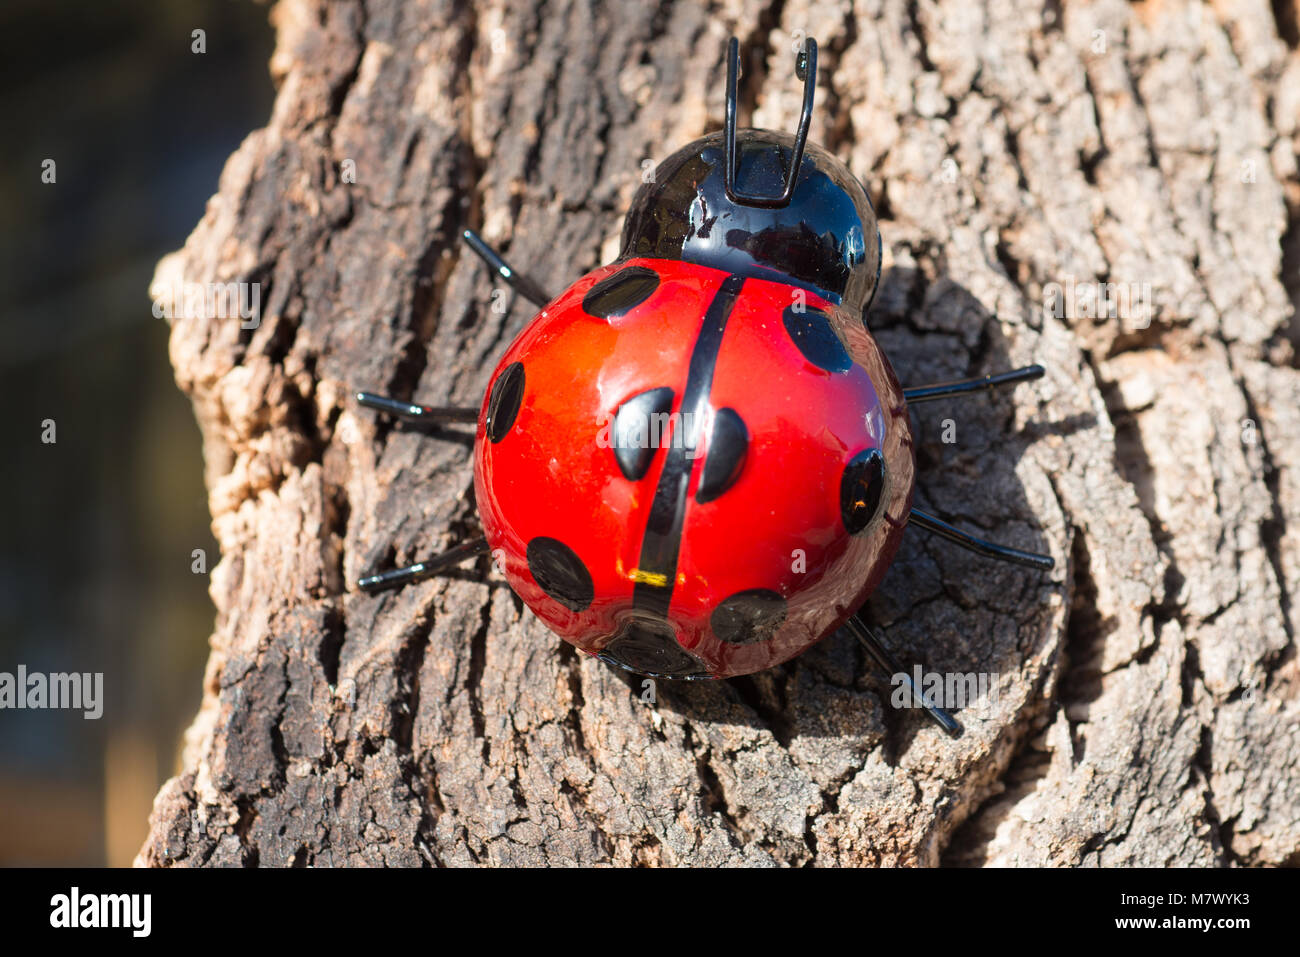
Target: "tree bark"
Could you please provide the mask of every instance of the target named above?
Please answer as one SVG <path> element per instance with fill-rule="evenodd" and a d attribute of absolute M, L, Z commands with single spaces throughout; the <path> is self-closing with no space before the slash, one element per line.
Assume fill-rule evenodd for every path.
<path fill-rule="evenodd" d="M 186 740 L 182 772 L 160 790 L 139 862 L 150 865 L 541 864 L 1279 864 L 1300 862 L 1300 672 L 1294 644 L 1300 572 L 1300 371 L 1293 340 L 1300 191 L 1297 163 L 1300 75 L 1294 3 L 1002 1 L 980 10 L 964 0 L 679 0 L 658 9 L 639 3 L 284 0 L 275 7 L 274 114 L 228 161 L 218 192 L 185 247 L 159 263 L 155 296 L 183 282 L 259 282 L 261 324 L 199 315 L 171 319 L 171 359 L 204 433 L 211 512 L 222 555 L 210 582 L 217 618 L 201 710 Z M 1006 395 L 918 407 L 918 505 L 994 539 L 1053 553 L 1058 570 L 1045 576 L 981 559 L 913 530 L 869 609 L 897 654 L 932 671 L 995 673 L 996 695 L 961 715 L 966 733 L 954 741 L 900 708 L 848 635 L 837 634 L 781 669 L 729 682 L 644 687 L 567 647 L 524 608 L 488 563 L 393 593 L 367 597 L 352 584 L 365 571 L 434 554 L 476 533 L 468 428 L 422 434 L 357 409 L 349 390 L 370 388 L 432 404 L 477 405 L 497 355 L 532 316 L 526 302 L 496 310 L 492 277 L 457 241 L 472 226 L 553 292 L 615 254 L 622 215 L 645 166 L 722 123 L 726 36 L 742 38 L 741 122 L 792 129 L 801 92 L 790 52 L 800 31 L 819 39 L 822 61 L 812 138 L 847 160 L 875 201 L 886 248 L 884 282 L 868 323 L 910 385 L 1041 361 L 1047 378 Z M 1133 293 L 1114 318 L 1090 316 L 1097 282 Z"/>

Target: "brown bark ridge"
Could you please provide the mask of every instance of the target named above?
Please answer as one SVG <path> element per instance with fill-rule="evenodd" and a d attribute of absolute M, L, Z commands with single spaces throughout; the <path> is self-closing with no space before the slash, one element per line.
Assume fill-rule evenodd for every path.
<path fill-rule="evenodd" d="M 159 263 L 155 296 L 181 282 L 260 282 L 261 325 L 189 314 L 171 320 L 170 356 L 204 433 L 211 512 L 222 555 L 210 578 L 217 619 L 201 709 L 187 738 L 181 773 L 160 790 L 139 862 L 150 865 L 897 864 L 1284 864 L 1300 860 L 1300 674 L 1294 643 L 1300 570 L 1300 381 L 1292 331 L 1298 246 L 1300 74 L 1294 4 L 1021 0 L 817 0 L 636 3 L 284 0 L 275 7 L 274 115 L 229 158 L 217 193 L 185 247 Z M 349 390 L 366 387 L 433 404 L 477 404 L 496 356 L 531 316 L 525 302 L 496 310 L 492 277 L 456 240 L 469 225 L 555 291 L 615 253 L 622 214 L 646 163 L 722 123 L 725 37 L 738 34 L 751 67 L 742 80 L 742 111 L 763 127 L 792 128 L 800 94 L 790 52 L 802 30 L 822 44 L 815 140 L 843 157 L 867 185 L 881 215 L 886 276 L 870 322 L 904 380 L 913 384 L 1041 361 L 1047 378 L 1006 395 L 917 409 L 920 504 L 1001 541 L 1052 552 L 1058 571 L 1046 577 L 984 560 L 913 531 L 869 610 L 896 650 L 932 671 L 997 673 L 996 697 L 963 715 L 966 735 L 953 741 L 890 699 L 849 637 L 836 634 L 791 664 L 747 679 L 659 689 L 652 705 L 639 684 L 573 652 L 528 613 L 487 563 L 394 593 L 366 597 L 351 583 L 368 569 L 430 555 L 475 532 L 469 436 L 455 425 L 432 437 L 356 409 Z M 1134 284 L 1137 300 L 1111 319 L 1089 317 L 1092 283 Z"/>

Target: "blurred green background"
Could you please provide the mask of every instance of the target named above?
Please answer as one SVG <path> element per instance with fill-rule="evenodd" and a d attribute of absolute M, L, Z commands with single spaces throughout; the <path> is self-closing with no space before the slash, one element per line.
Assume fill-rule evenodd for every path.
<path fill-rule="evenodd" d="M 144 838 L 153 794 L 177 768 L 181 736 L 197 709 L 213 616 L 206 576 L 191 573 L 192 550 L 206 549 L 209 571 L 218 558 L 209 527 L 199 434 L 189 404 L 174 385 L 167 355 L 168 325 L 153 316 L 147 290 L 156 260 L 181 244 L 200 217 L 227 156 L 269 116 L 273 91 L 266 67 L 273 41 L 265 5 L 243 0 L 161 0 L 91 3 L 84 0 L 6 0 L 0 13 L 0 43 L 5 61 L 0 97 L 4 149 L 0 150 L 0 368 L 7 414 L 0 417 L 4 466 L 0 473 L 0 672 L 104 672 L 104 717 L 90 722 L 80 712 L 0 710 L 0 864 L 129 864 Z M 41 422 L 55 420 L 57 443 L 41 443 Z M 42 162 L 56 161 L 56 183 L 41 183 Z M 193 30 L 206 32 L 206 53 L 191 52 Z"/>

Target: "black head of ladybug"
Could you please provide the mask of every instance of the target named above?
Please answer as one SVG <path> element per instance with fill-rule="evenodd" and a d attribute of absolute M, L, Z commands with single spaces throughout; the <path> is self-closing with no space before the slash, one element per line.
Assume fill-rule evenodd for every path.
<path fill-rule="evenodd" d="M 729 47 L 727 128 L 692 142 L 663 161 L 634 197 L 624 224 L 620 259 L 639 257 L 686 261 L 756 278 L 776 279 L 812 290 L 857 315 L 867 310 L 877 288 L 881 262 L 881 246 L 875 213 L 863 187 L 841 160 L 806 140 L 816 74 L 816 44 L 809 39 L 798 68 L 805 81 L 804 113 L 796 135 L 753 129 L 734 129 L 737 46 L 734 39 Z M 734 163 L 728 177 L 728 154 Z"/>

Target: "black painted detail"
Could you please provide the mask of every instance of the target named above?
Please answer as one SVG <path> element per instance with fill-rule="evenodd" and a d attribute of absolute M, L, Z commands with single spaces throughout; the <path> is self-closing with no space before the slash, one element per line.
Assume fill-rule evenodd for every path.
<path fill-rule="evenodd" d="M 525 373 L 522 363 L 514 362 L 504 370 L 493 385 L 487 411 L 486 432 L 491 442 L 495 444 L 501 441 L 513 426 L 522 402 L 525 383 Z"/>
<path fill-rule="evenodd" d="M 873 297 L 880 278 L 881 246 L 876 217 L 863 187 L 841 161 L 814 144 L 807 143 L 791 203 L 779 209 L 759 208 L 733 202 L 726 194 L 726 136 L 718 131 L 686 146 L 657 165 L 653 179 L 641 185 L 627 210 L 619 260 L 641 257 L 684 261 L 769 280 L 775 275 L 841 304 L 848 315 L 857 318 Z M 735 185 L 746 193 L 780 193 L 784 177 L 794 158 L 794 137 L 764 130 L 737 130 Z"/>
<path fill-rule="evenodd" d="M 639 394 L 624 402 L 616 412 L 612 429 L 611 444 L 620 470 L 627 479 L 637 481 L 644 477 L 649 468 L 656 450 L 671 438 L 668 426 L 668 418 L 673 400 L 673 391 L 667 387 L 660 387 Z"/>
<path fill-rule="evenodd" d="M 527 563 L 532 576 L 547 595 L 574 612 L 582 612 L 590 605 L 594 597 L 594 586 L 589 572 L 582 561 L 572 549 L 556 539 L 547 537 L 536 537 L 528 543 L 526 551 Z"/>
<path fill-rule="evenodd" d="M 870 449 L 859 453 L 850 460 L 843 473 L 841 484 L 841 514 L 846 529 L 853 535 L 865 529 L 876 515 L 883 497 L 885 476 L 883 455 L 879 449 Z"/>
<path fill-rule="evenodd" d="M 719 350 L 728 319 L 745 281 L 743 276 L 731 275 L 724 280 L 706 311 L 689 363 L 686 383 L 679 409 L 684 432 L 682 441 L 673 440 L 672 447 L 668 450 L 652 503 L 643 538 L 638 570 L 640 574 L 633 589 L 633 607 L 655 617 L 666 618 L 675 580 L 689 482 L 708 400 Z"/>
<path fill-rule="evenodd" d="M 784 598 L 774 590 L 760 588 L 739 592 L 730 596 L 716 607 L 710 618 L 710 626 L 718 639 L 729 644 L 747 644 L 770 639 L 785 620 L 786 614 L 786 603 Z"/>
<path fill-rule="evenodd" d="M 637 619 L 626 623 L 619 632 L 599 653 L 602 659 L 634 673 L 656 677 L 679 678 L 700 678 L 709 677 L 703 662 L 683 649 L 677 641 L 671 628 L 664 622 Z"/>
<path fill-rule="evenodd" d="M 749 438 L 747 429 L 739 414 L 730 408 L 722 408 L 715 413 L 708 450 L 696 496 L 697 503 L 705 503 L 716 499 L 734 483 L 739 476 L 746 456 Z"/>
<path fill-rule="evenodd" d="M 590 315 L 605 319 L 622 316 L 650 297 L 660 284 L 660 278 L 654 270 L 639 266 L 628 266 L 594 284 L 583 297 L 583 309 Z"/>
<path fill-rule="evenodd" d="M 796 346 L 808 361 L 819 368 L 832 373 L 843 373 L 849 371 L 853 362 L 843 344 L 832 328 L 830 316 L 823 310 L 805 306 L 800 312 L 792 305 L 786 308 L 783 318 L 786 331 Z"/>

